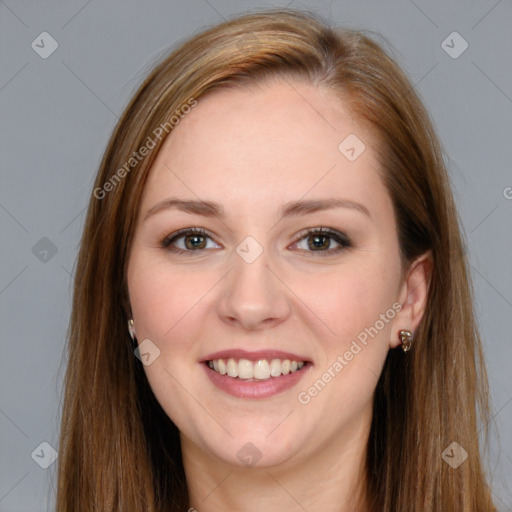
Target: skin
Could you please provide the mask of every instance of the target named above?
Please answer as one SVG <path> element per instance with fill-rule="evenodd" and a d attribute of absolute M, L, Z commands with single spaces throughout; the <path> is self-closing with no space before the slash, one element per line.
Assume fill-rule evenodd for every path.
<path fill-rule="evenodd" d="M 128 266 L 128 287 L 137 340 L 151 339 L 161 353 L 144 371 L 160 404 L 179 429 L 191 506 L 202 512 L 225 510 L 262 511 L 364 511 L 364 456 L 370 426 L 373 393 L 388 350 L 399 345 L 398 330 L 415 330 L 423 314 L 431 265 L 427 254 L 403 269 L 391 199 L 382 182 L 371 133 L 331 91 L 306 83 L 281 79 L 247 88 L 221 90 L 199 99 L 197 107 L 183 119 L 166 140 L 155 161 L 144 190 Z M 256 350 L 273 348 L 302 355 L 314 363 L 295 387 L 269 399 L 253 400 L 235 398 L 219 390 L 208 379 L 199 361 L 210 353 L 229 348 Z M 365 328 L 369 328 L 398 301 L 403 308 L 372 338 L 324 388 L 305 405 L 296 398 L 324 374 Z M 347 199 L 367 207 L 369 215 L 353 208 L 336 208 L 280 219 L 279 212 L 288 201 L 330 198 Z M 145 218 L 151 208 L 170 197 L 219 202 L 227 215 L 221 219 L 166 208 Z M 202 249 L 192 251 L 183 237 L 173 244 L 191 254 L 177 254 L 161 246 L 161 240 L 180 229 L 201 227 L 211 235 L 199 240 Z M 334 238 L 326 238 L 324 250 L 308 246 L 308 239 L 298 235 L 305 229 L 321 227 L 343 232 L 355 245 L 342 250 Z M 367 149 L 352 163 L 337 148 L 349 134 L 356 134 Z M 249 235 L 264 249 L 252 264 L 239 257 L 235 249 Z M 245 467 L 236 453 L 250 441 L 262 456 L 254 468 Z"/>

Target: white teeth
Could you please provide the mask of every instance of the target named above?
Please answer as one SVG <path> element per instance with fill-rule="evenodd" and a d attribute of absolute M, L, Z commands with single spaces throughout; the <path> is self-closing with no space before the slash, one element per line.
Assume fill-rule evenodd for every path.
<path fill-rule="evenodd" d="M 233 358 L 229 358 L 227 364 L 227 374 L 231 377 L 238 377 L 238 365 Z"/>
<path fill-rule="evenodd" d="M 234 358 L 230 358 L 226 361 L 222 359 L 208 361 L 208 366 L 213 370 L 220 374 L 244 380 L 264 380 L 282 375 L 295 372 L 303 368 L 305 363 L 302 361 L 296 361 L 273 359 L 270 362 L 265 359 L 261 359 L 255 362 L 245 359 L 235 360 Z"/>
<path fill-rule="evenodd" d="M 246 359 L 240 359 L 238 365 L 238 377 L 241 379 L 248 379 L 253 378 L 253 366 L 252 362 Z"/>
<path fill-rule="evenodd" d="M 254 378 L 257 379 L 263 380 L 264 379 L 268 379 L 270 376 L 270 366 L 267 360 L 258 360 L 254 366 Z"/>
<path fill-rule="evenodd" d="M 278 359 L 272 359 L 270 365 L 270 373 L 272 377 L 277 377 L 282 374 L 281 373 L 281 361 Z"/>

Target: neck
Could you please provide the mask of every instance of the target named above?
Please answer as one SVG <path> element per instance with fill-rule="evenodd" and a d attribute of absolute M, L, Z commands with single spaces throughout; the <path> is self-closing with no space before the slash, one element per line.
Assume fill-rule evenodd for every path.
<path fill-rule="evenodd" d="M 211 454 L 207 454 L 185 436 L 181 435 L 183 459 L 189 494 L 190 506 L 200 512 L 217 512 L 221 510 L 238 510 L 246 512 L 303 511 L 342 512 L 366 512 L 365 499 L 365 464 L 366 448 L 369 431 L 369 422 L 358 422 L 357 427 L 348 427 L 334 438 L 326 439 L 321 447 L 317 445 L 310 454 L 297 454 L 278 466 L 262 468 L 239 468 L 226 463 Z"/>

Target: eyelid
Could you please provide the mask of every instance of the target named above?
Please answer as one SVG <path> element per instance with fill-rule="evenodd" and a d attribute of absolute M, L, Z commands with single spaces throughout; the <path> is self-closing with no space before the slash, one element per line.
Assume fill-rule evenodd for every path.
<path fill-rule="evenodd" d="M 167 247 L 170 243 L 179 238 L 188 234 L 198 233 L 209 236 L 211 239 L 211 236 L 209 232 L 203 228 L 182 228 L 168 235 L 162 240 L 161 245 Z"/>
<path fill-rule="evenodd" d="M 339 231 L 332 228 L 324 227 L 318 226 L 320 227 L 307 228 L 298 233 L 299 241 L 305 237 L 313 234 L 320 233 L 328 235 L 334 235 L 347 241 L 348 242 L 350 241 L 349 237 L 342 232 Z"/>

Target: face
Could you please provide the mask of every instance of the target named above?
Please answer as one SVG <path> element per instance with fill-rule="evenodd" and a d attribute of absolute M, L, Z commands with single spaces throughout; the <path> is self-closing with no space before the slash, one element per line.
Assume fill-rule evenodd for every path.
<path fill-rule="evenodd" d="M 405 327 L 400 304 L 406 297 L 392 202 L 381 180 L 372 137 L 333 92 L 300 82 L 277 81 L 256 87 L 217 91 L 199 100 L 196 108 L 175 128 L 157 156 L 144 190 L 128 266 L 128 289 L 137 338 L 150 354 L 144 369 L 155 396 L 181 432 L 182 445 L 213 458 L 240 467 L 258 459 L 258 467 L 292 464 L 366 432 L 371 417 L 372 395 L 389 348 L 396 345 L 397 331 Z"/>

